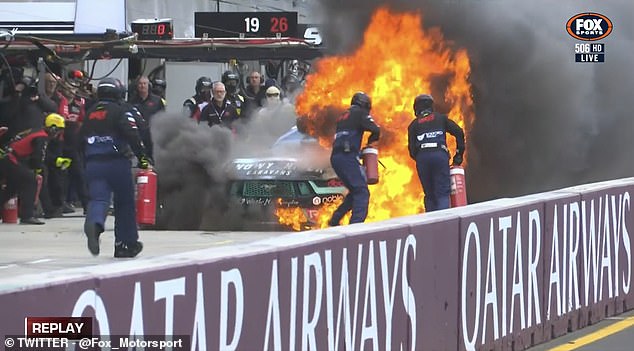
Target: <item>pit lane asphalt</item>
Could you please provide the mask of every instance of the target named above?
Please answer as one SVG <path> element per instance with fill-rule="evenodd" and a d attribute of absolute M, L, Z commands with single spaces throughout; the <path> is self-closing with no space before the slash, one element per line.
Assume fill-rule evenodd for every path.
<path fill-rule="evenodd" d="M 0 223 L 0 279 L 27 274 L 41 273 L 70 268 L 84 267 L 112 263 L 122 260 L 113 258 L 114 248 L 114 218 L 109 216 L 106 223 L 106 230 L 101 236 L 101 254 L 94 258 L 88 251 L 83 230 L 84 218 L 79 211 L 61 218 L 46 219 L 44 225 L 27 225 Z M 253 242 L 272 237 L 292 234 L 292 232 L 275 232 L 271 231 L 255 232 L 207 231 L 171 231 L 139 230 L 139 239 L 144 245 L 144 250 L 137 258 L 146 258 L 216 247 Z"/>
<path fill-rule="evenodd" d="M 634 350 L 634 311 L 630 311 L 619 315 L 610 317 L 595 324 L 568 334 L 540 345 L 527 349 L 527 351 L 629 351 Z"/>

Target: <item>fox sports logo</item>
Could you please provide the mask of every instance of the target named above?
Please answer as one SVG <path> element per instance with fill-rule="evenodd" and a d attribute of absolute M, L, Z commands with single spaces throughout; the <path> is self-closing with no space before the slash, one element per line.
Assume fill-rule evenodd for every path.
<path fill-rule="evenodd" d="M 587 41 L 593 41 L 602 39 L 608 36 L 613 31 L 613 25 L 611 20 L 605 16 L 597 13 L 587 12 L 589 13 L 581 13 L 572 17 L 567 21 L 566 28 L 569 34 L 576 39 Z"/>

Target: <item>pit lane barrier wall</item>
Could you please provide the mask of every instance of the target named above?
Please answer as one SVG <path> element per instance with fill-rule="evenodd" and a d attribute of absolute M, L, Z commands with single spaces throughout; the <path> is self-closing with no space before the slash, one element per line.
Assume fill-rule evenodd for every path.
<path fill-rule="evenodd" d="M 0 331 L 5 335 L 23 333 L 25 316 L 93 316 L 93 334 L 157 335 L 191 335 L 191 343 L 200 350 L 522 350 L 633 308 L 634 300 L 632 289 L 632 226 L 631 195 L 634 190 L 634 177 L 579 186 L 516 198 L 506 198 L 433 213 L 287 235 L 243 245 L 207 249 L 185 253 L 33 275 L 0 278 Z"/>

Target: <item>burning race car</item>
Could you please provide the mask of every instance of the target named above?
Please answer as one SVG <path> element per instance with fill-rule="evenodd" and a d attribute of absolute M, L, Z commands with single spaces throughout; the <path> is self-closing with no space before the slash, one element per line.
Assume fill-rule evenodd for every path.
<path fill-rule="evenodd" d="M 330 214 L 342 200 L 347 190 L 336 176 L 329 162 L 329 151 L 321 146 L 316 139 L 299 131 L 296 126 L 279 138 L 272 148 L 272 156 L 260 158 L 238 158 L 231 161 L 227 168 L 229 180 L 228 188 L 230 207 L 241 208 L 245 220 L 260 228 L 291 228 L 295 230 L 303 230 L 319 228 L 324 226 Z"/>

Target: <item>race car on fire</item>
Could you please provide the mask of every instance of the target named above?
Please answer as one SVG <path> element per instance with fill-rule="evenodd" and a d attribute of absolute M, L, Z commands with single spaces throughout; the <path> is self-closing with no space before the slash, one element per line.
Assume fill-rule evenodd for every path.
<path fill-rule="evenodd" d="M 252 158 L 238 158 L 231 161 L 227 167 L 229 181 L 228 185 L 229 199 L 232 205 L 237 205 L 243 212 L 245 220 L 264 228 L 273 227 L 284 227 L 299 230 L 313 229 L 322 226 L 325 208 L 341 202 L 347 190 L 336 176 L 329 162 L 329 151 L 321 146 L 316 139 L 298 131 L 296 126 L 278 139 L 272 148 L 270 157 Z"/>

